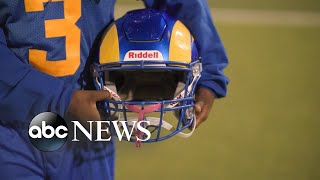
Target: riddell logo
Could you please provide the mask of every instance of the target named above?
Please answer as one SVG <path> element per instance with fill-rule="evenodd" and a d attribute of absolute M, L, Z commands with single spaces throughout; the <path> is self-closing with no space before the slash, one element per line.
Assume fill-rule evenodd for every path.
<path fill-rule="evenodd" d="M 126 61 L 143 60 L 164 60 L 162 53 L 156 50 L 149 51 L 137 50 L 134 50 L 127 52 L 124 59 Z"/>

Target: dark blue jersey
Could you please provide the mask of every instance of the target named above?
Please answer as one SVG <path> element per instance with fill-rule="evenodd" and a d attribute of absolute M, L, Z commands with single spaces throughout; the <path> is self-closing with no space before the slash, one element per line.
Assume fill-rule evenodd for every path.
<path fill-rule="evenodd" d="M 104 0 L 100 1 L 90 0 L 53 0 L 51 3 L 46 0 L 18 0 L 12 1 L 0 0 L 0 82 L 0 119 L 3 121 L 29 121 L 40 112 L 49 111 L 55 112 L 64 115 L 68 107 L 73 90 L 82 88 L 85 84 L 84 72 L 92 47 L 100 32 L 113 20 L 114 0 Z"/>

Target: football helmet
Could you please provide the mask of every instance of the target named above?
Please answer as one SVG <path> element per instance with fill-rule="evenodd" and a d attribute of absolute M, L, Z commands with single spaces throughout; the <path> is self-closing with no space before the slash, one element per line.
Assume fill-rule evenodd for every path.
<path fill-rule="evenodd" d="M 194 94 L 197 83 L 201 75 L 202 67 L 198 53 L 196 43 L 188 29 L 178 20 L 170 16 L 163 11 L 151 9 L 142 9 L 129 12 L 121 18 L 117 20 L 111 25 L 103 36 L 100 47 L 100 52 L 99 61 L 92 66 L 94 82 L 97 90 L 107 90 L 112 94 L 112 99 L 104 101 L 99 107 L 108 120 L 113 120 L 125 121 L 127 125 L 134 133 L 130 141 L 137 142 L 137 139 L 143 139 L 144 133 L 138 131 L 136 125 L 132 122 L 147 121 L 143 126 L 151 132 L 151 138 L 145 142 L 155 142 L 164 140 L 176 135 L 183 137 L 190 137 L 194 130 L 196 118 L 194 108 Z"/>

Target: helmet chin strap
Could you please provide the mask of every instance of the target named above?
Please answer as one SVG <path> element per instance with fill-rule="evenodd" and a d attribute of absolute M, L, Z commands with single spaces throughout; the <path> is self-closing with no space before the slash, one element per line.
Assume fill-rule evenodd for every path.
<path fill-rule="evenodd" d="M 154 112 L 160 109 L 162 105 L 160 104 L 153 104 L 155 105 L 150 105 L 143 107 L 140 109 L 138 105 L 127 105 L 127 108 L 131 111 L 139 114 L 138 117 L 138 123 L 144 119 L 145 115 L 145 114 Z M 135 135 L 141 139 L 143 134 L 141 131 L 136 128 Z M 136 142 L 136 147 L 141 147 L 141 141 L 137 139 Z"/>
<path fill-rule="evenodd" d="M 194 120 L 192 126 L 191 132 L 187 133 L 183 133 L 181 132 L 177 133 L 177 136 L 184 138 L 188 138 L 191 137 L 195 130 L 196 126 L 196 116 L 194 116 Z M 155 126 L 159 126 L 161 119 L 156 117 L 146 117 L 145 120 L 150 122 L 149 126 L 150 125 Z M 162 122 L 161 127 L 169 131 L 174 132 L 175 130 L 174 126 L 164 120 L 162 120 Z M 139 119 L 135 118 L 128 118 L 127 121 L 129 126 L 134 126 L 134 122 L 135 122 Z M 125 120 L 124 118 L 120 118 L 119 121 L 123 121 Z"/>

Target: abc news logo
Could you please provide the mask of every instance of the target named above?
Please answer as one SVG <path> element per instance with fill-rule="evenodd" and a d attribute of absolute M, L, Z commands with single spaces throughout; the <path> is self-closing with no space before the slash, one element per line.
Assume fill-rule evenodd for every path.
<path fill-rule="evenodd" d="M 55 151 L 62 147 L 66 142 L 68 138 L 69 134 L 69 130 L 66 121 L 62 117 L 55 113 L 49 112 L 45 112 L 36 116 L 31 122 L 29 126 L 29 138 L 34 147 L 42 151 Z M 73 137 L 71 141 L 76 142 L 80 141 L 77 137 L 77 132 L 79 132 L 86 136 L 87 139 L 91 141 L 102 142 L 106 142 L 111 141 L 112 136 L 104 137 L 102 132 L 110 134 L 110 128 L 112 125 L 120 142 L 125 138 L 129 141 L 134 133 L 135 129 L 134 128 L 129 128 L 126 121 L 87 121 L 89 129 L 88 131 L 80 122 L 76 121 L 71 121 L 73 126 Z M 133 121 L 133 127 L 134 127 L 146 135 L 142 139 L 136 136 L 136 140 L 144 142 L 150 139 L 152 133 L 146 129 L 144 124 L 150 125 L 150 121 Z M 96 139 L 93 139 L 93 132 L 97 133 L 95 135 Z"/>

